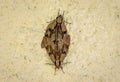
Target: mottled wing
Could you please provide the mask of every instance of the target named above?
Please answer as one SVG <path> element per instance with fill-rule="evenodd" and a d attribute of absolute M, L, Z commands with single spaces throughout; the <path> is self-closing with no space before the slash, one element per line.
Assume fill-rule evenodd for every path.
<path fill-rule="evenodd" d="M 70 43 L 70 35 L 66 34 L 64 34 L 63 41 L 63 53 L 66 53 L 67 55 L 69 47 Z"/>
<path fill-rule="evenodd" d="M 62 29 L 62 32 L 66 32 L 67 30 L 64 22 L 63 21 L 61 25 Z"/>
<path fill-rule="evenodd" d="M 51 33 L 51 30 L 53 30 L 56 24 L 56 20 L 52 20 L 54 21 L 51 21 L 49 25 L 48 25 L 46 30 L 45 35 L 43 38 L 42 42 L 41 43 L 41 48 L 43 48 L 47 46 L 48 44 L 47 40 L 48 42 L 47 38 L 49 38 Z"/>
<path fill-rule="evenodd" d="M 51 21 L 49 25 L 48 24 L 47 29 L 49 29 L 53 30 L 56 25 L 56 20 L 52 20 L 54 21 Z"/>
<path fill-rule="evenodd" d="M 62 30 L 62 31 L 64 34 L 63 33 L 62 46 L 62 54 L 61 55 L 60 60 L 62 63 L 65 58 L 68 52 L 69 47 L 70 43 L 70 35 L 67 34 L 67 30 L 65 25 L 64 22 L 61 24 Z"/>
<path fill-rule="evenodd" d="M 70 44 L 70 34 L 69 36 L 66 32 L 66 34 L 64 34 L 63 40 L 65 45 L 69 46 Z"/>
<path fill-rule="evenodd" d="M 47 39 L 44 35 L 42 42 L 41 43 L 41 48 L 42 48 L 46 47 Z"/>

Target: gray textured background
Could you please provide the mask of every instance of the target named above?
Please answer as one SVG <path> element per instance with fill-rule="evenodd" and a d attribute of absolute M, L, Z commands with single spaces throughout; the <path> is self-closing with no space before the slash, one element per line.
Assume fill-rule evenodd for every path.
<path fill-rule="evenodd" d="M 0 82 L 120 82 L 120 0 L 0 0 Z M 47 65 L 44 63 L 51 63 L 51 61 L 45 50 L 46 49 L 41 49 L 40 44 L 46 28 L 48 24 L 48 22 L 56 18 L 59 8 L 61 11 L 65 11 L 65 20 L 73 24 L 67 25 L 68 32 L 71 36 L 71 43 L 70 47 L 69 52 L 64 62 L 73 62 L 63 66 L 65 73 L 64 75 L 61 70 L 57 70 L 56 75 L 54 75 L 55 70 L 53 65 Z"/>

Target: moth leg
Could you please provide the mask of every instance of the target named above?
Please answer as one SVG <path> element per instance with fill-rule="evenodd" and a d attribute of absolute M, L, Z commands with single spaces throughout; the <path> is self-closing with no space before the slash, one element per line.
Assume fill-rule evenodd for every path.
<path fill-rule="evenodd" d="M 72 62 L 66 62 L 62 63 L 62 65 L 65 65 L 70 63 Z"/>
<path fill-rule="evenodd" d="M 69 23 L 67 17 L 63 22 L 66 24 L 71 24 L 70 21 Z"/>
<path fill-rule="evenodd" d="M 67 24 L 73 24 L 69 22 L 66 21 L 68 20 L 63 21 Z"/>
<path fill-rule="evenodd" d="M 55 65 L 52 63 L 46 63 L 44 64 L 51 65 Z"/>
<path fill-rule="evenodd" d="M 55 70 L 54 75 L 56 75 L 56 72 L 57 68 L 55 66 Z"/>
<path fill-rule="evenodd" d="M 45 23 L 51 23 L 55 20 L 53 18 L 49 18 L 51 19 Z"/>
<path fill-rule="evenodd" d="M 49 20 L 51 21 L 47 21 L 46 23 L 50 23 L 54 20 Z"/>
<path fill-rule="evenodd" d="M 62 66 L 61 65 L 61 69 L 63 73 L 65 73 Z"/>

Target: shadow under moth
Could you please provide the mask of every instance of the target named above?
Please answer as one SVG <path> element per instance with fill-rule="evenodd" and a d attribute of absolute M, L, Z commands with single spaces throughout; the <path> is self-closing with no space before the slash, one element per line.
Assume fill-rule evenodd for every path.
<path fill-rule="evenodd" d="M 58 16 L 48 24 L 45 34 L 41 43 L 41 47 L 46 49 L 46 50 L 49 55 L 51 60 L 55 66 L 55 70 L 61 68 L 63 72 L 63 68 L 62 65 L 64 64 L 63 61 L 65 58 L 68 52 L 69 47 L 70 43 L 70 36 L 67 31 L 64 18 L 64 12 L 61 16 L 58 11 Z"/>

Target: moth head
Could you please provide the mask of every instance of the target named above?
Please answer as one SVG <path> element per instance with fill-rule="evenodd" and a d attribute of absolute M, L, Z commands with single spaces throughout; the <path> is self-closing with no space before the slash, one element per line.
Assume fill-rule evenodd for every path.
<path fill-rule="evenodd" d="M 58 15 L 56 19 L 56 21 L 59 25 L 60 24 L 63 22 L 63 16 L 62 15 Z"/>

